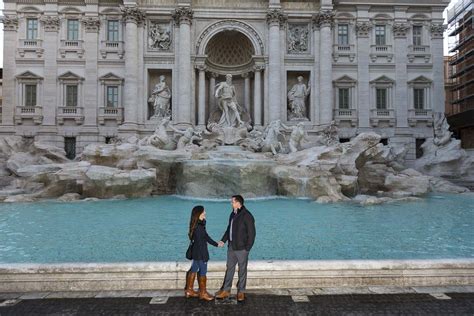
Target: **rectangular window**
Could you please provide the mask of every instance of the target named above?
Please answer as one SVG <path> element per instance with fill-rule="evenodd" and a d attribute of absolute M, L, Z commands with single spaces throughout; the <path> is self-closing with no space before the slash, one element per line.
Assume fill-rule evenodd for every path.
<path fill-rule="evenodd" d="M 338 26 L 338 45 L 349 45 L 348 30 L 348 25 L 346 24 L 341 24 L 339 25 Z"/>
<path fill-rule="evenodd" d="M 107 23 L 107 41 L 119 41 L 119 21 L 115 20 L 108 20 Z"/>
<path fill-rule="evenodd" d="M 350 108 L 349 103 L 349 88 L 339 88 L 338 90 L 339 95 L 338 96 L 339 109 L 348 109 Z"/>
<path fill-rule="evenodd" d="M 78 40 L 79 38 L 79 21 L 76 19 L 68 19 L 67 22 L 67 40 L 74 41 Z"/>
<path fill-rule="evenodd" d="M 27 19 L 27 39 L 34 40 L 32 39 L 37 39 L 38 33 L 38 20 L 36 19 Z"/>
<path fill-rule="evenodd" d="M 376 45 L 386 45 L 386 26 L 384 25 L 376 25 L 375 27 Z"/>
<path fill-rule="evenodd" d="M 413 90 L 414 94 L 414 109 L 424 109 L 424 89 L 415 89 Z"/>
<path fill-rule="evenodd" d="M 106 106 L 109 107 L 118 107 L 118 86 L 107 86 L 107 93 Z"/>
<path fill-rule="evenodd" d="M 377 88 L 376 91 L 376 108 L 379 109 L 387 109 L 387 89 L 385 88 Z"/>
<path fill-rule="evenodd" d="M 77 106 L 78 96 L 78 86 L 76 85 L 67 85 L 66 88 L 66 106 L 69 107 L 73 107 Z"/>
<path fill-rule="evenodd" d="M 413 45 L 416 46 L 421 46 L 422 44 L 422 26 L 413 26 Z"/>
<path fill-rule="evenodd" d="M 25 103 L 24 105 L 29 107 L 33 107 L 37 105 L 37 86 L 35 85 L 25 85 Z"/>

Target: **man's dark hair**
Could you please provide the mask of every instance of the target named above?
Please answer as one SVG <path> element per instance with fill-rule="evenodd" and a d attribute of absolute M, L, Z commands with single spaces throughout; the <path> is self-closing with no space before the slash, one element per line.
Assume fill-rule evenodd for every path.
<path fill-rule="evenodd" d="M 244 205 L 244 198 L 240 195 L 233 195 L 232 198 L 234 199 L 242 205 Z"/>

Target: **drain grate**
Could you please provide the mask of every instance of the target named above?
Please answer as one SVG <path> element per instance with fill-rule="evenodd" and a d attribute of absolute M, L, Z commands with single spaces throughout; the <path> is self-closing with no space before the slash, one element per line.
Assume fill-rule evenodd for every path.
<path fill-rule="evenodd" d="M 450 300 L 451 298 L 451 297 L 443 293 L 430 293 L 431 296 L 439 300 Z"/>
<path fill-rule="evenodd" d="M 168 300 L 168 296 L 161 296 L 159 297 L 154 297 L 150 300 L 149 304 L 166 304 Z"/>
<path fill-rule="evenodd" d="M 292 295 L 292 299 L 295 303 L 308 302 L 309 302 L 309 297 L 304 295 L 294 295 L 293 297 Z"/>

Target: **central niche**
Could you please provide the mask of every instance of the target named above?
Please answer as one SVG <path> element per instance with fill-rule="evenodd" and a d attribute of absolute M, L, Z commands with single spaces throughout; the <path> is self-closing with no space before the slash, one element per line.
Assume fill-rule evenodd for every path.
<path fill-rule="evenodd" d="M 220 32 L 211 38 L 211 39 L 207 45 L 205 52 L 207 56 L 207 62 L 221 68 L 228 68 L 232 67 L 233 69 L 247 66 L 252 63 L 252 57 L 255 53 L 254 48 L 250 40 L 245 35 L 240 32 L 232 30 Z"/>

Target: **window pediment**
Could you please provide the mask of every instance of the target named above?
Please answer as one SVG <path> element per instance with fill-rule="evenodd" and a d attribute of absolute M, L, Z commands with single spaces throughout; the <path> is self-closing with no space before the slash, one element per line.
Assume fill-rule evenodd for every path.
<path fill-rule="evenodd" d="M 408 84 L 431 84 L 432 82 L 433 81 L 424 76 L 420 76 L 412 80 L 408 81 Z"/>
<path fill-rule="evenodd" d="M 16 79 L 21 80 L 43 80 L 43 77 L 37 75 L 29 71 L 26 71 L 16 76 Z"/>
<path fill-rule="evenodd" d="M 349 76 L 345 75 L 335 80 L 334 79 L 334 83 L 339 84 L 354 84 L 358 81 Z"/>
<path fill-rule="evenodd" d="M 108 82 L 121 83 L 124 79 L 110 72 L 106 74 L 100 77 L 99 76 L 99 81 L 104 82 Z"/>
<path fill-rule="evenodd" d="M 83 81 L 84 79 L 84 78 L 73 73 L 69 71 L 63 74 L 58 77 L 59 80 L 63 81 L 67 80 L 68 81 Z"/>
<path fill-rule="evenodd" d="M 373 84 L 394 84 L 395 82 L 395 81 L 388 77 L 384 75 L 376 79 L 371 81 L 370 83 Z"/>

